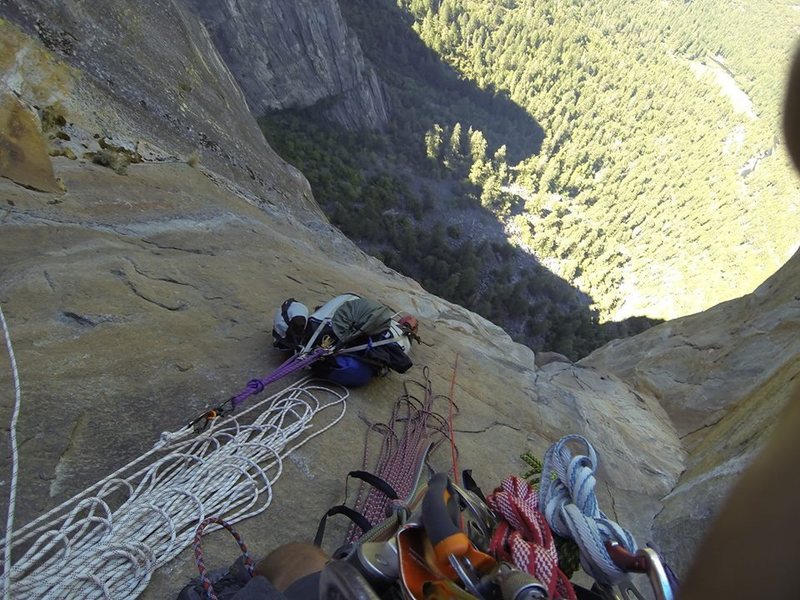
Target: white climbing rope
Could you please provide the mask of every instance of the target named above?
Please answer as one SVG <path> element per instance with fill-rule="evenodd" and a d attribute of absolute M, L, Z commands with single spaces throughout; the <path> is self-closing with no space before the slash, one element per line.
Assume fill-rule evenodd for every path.
<path fill-rule="evenodd" d="M 260 513 L 272 503 L 272 487 L 283 471 L 283 459 L 303 444 L 335 425 L 345 414 L 348 391 L 340 386 L 330 387 L 305 378 L 229 418 L 213 421 L 209 430 L 197 436 L 188 428 L 164 434 L 151 451 L 20 529 L 4 547 L 4 558 L 8 561 L 13 548 L 20 552 L 3 583 L 6 597 L 13 588 L 14 597 L 25 598 L 107 599 L 136 598 L 145 590 L 152 572 L 191 544 L 197 525 L 207 516 L 221 516 L 231 524 Z M 330 408 L 325 424 L 312 424 L 316 416 Z"/>
<path fill-rule="evenodd" d="M 4 548 L 10 548 L 14 521 L 16 498 L 16 491 L 18 475 L 18 451 L 16 430 L 21 401 L 21 387 L 10 335 L 4 314 L 0 305 L 0 316 L 6 348 L 9 357 L 15 394 L 15 399 L 10 428 L 11 466 L 11 473 L 9 487 L 9 502 L 7 515 Z M 4 551 L 4 558 L 2 578 L 0 582 L 2 586 L 4 600 L 10 600 L 9 576 L 12 565 L 10 553 Z"/>
<path fill-rule="evenodd" d="M 626 578 L 627 574 L 614 563 L 605 546 L 607 541 L 616 542 L 629 552 L 636 553 L 636 542 L 631 534 L 609 518 L 600 510 L 594 490 L 596 482 L 594 475 L 597 464 L 597 456 L 593 447 L 585 438 L 579 435 L 567 435 L 551 446 L 545 454 L 540 484 L 540 505 L 544 507 L 544 515 L 552 530 L 562 537 L 573 539 L 580 548 L 581 565 L 586 572 L 601 584 L 613 585 Z M 573 454 L 567 445 L 571 442 L 581 443 L 586 449 L 587 455 Z"/>

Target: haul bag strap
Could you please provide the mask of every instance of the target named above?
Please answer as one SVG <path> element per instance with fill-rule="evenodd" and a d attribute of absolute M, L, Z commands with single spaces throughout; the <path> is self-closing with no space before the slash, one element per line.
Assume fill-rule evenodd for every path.
<path fill-rule="evenodd" d="M 397 493 L 391 485 L 383 479 L 373 474 L 366 471 L 356 470 L 348 473 L 348 477 L 353 477 L 366 482 L 382 492 L 389 498 L 396 501 L 399 497 Z"/>
<path fill-rule="evenodd" d="M 344 505 L 337 505 L 328 510 L 322 518 L 318 527 L 314 540 L 314 545 L 321 546 L 324 535 L 327 518 L 334 515 L 341 514 L 347 517 L 361 529 L 363 533 L 368 532 L 372 527 L 369 521 L 361 514 L 351 508 Z M 376 488 L 392 500 L 398 500 L 398 494 L 390 484 L 383 479 L 373 474 L 366 471 L 356 470 L 348 473 L 348 477 L 352 477 L 363 481 Z"/>
<path fill-rule="evenodd" d="M 345 347 L 337 350 L 335 354 L 340 354 L 357 352 L 401 341 L 405 336 L 401 335 L 369 343 L 351 347 Z"/>
<path fill-rule="evenodd" d="M 325 513 L 320 521 L 317 531 L 314 538 L 314 545 L 321 547 L 322 541 L 324 537 L 326 522 L 328 517 L 340 514 L 344 515 L 360 528 L 364 532 L 371 530 L 371 525 L 364 515 L 344 505 L 338 505 L 331 508 Z"/>

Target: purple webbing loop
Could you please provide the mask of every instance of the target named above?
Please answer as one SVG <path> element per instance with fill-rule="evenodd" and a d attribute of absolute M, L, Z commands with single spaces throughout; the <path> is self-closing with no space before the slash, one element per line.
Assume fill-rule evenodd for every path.
<path fill-rule="evenodd" d="M 264 390 L 265 385 L 260 379 L 253 379 L 248 382 L 247 387 L 252 390 L 252 394 L 257 394 Z"/>
<path fill-rule="evenodd" d="M 251 396 L 260 393 L 268 385 L 296 371 L 308 366 L 320 358 L 325 354 L 326 350 L 322 348 L 318 348 L 308 355 L 295 355 L 287 360 L 277 368 L 274 372 L 262 379 L 252 379 L 243 390 L 231 398 L 232 408 L 236 408 Z"/>

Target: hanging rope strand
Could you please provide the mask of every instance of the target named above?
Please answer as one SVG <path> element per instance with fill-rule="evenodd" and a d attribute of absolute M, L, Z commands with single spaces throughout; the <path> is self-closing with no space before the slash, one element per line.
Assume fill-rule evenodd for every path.
<path fill-rule="evenodd" d="M 454 413 L 457 412 L 457 406 L 455 403 L 455 386 L 459 357 L 459 353 L 457 353 L 455 358 L 450 386 L 449 395 L 448 426 L 450 434 L 450 440 L 452 464 L 452 472 L 453 482 L 459 486 L 459 474 L 457 456 L 457 448 L 455 440 L 455 433 L 453 425 Z"/>
<path fill-rule="evenodd" d="M 368 457 L 369 433 L 378 431 L 384 433 L 377 462 L 373 472 L 389 484 L 403 501 L 407 500 L 414 490 L 427 456 L 444 440 L 451 437 L 447 421 L 432 409 L 436 401 L 447 397 L 433 394 L 429 371 L 426 366 L 423 370 L 424 382 L 414 381 L 404 381 L 404 391 L 395 404 L 388 424 L 373 425 L 368 432 L 363 457 L 362 470 L 369 470 Z M 382 492 L 376 488 L 360 485 L 353 508 L 364 515 L 373 526 L 386 518 L 387 509 L 392 501 Z M 346 542 L 356 541 L 363 532 L 355 526 L 351 526 L 346 537 Z M 411 386 L 423 388 L 425 398 L 421 401 L 412 393 Z"/>
<path fill-rule="evenodd" d="M 14 406 L 9 430 L 10 434 L 9 441 L 11 449 L 11 473 L 9 489 L 9 503 L 6 524 L 6 531 L 4 543 L 4 561 L 2 577 L 3 594 L 4 600 L 9 600 L 11 596 L 10 575 L 12 567 L 12 559 L 10 550 L 15 514 L 16 492 L 18 477 L 18 449 L 16 432 L 21 404 L 21 385 L 9 330 L 4 314 L 0 305 L 0 316 L 6 348 L 9 358 L 15 397 Z"/>

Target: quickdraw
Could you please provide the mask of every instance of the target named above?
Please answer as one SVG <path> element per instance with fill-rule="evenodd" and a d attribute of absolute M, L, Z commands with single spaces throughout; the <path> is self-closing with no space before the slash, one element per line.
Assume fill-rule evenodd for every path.
<path fill-rule="evenodd" d="M 203 432 L 215 421 L 231 413 L 248 398 L 263 391 L 266 386 L 294 372 L 308 367 L 317 361 L 333 353 L 330 348 L 319 347 L 310 351 L 298 354 L 290 358 L 282 364 L 274 371 L 263 379 L 253 379 L 237 394 L 215 407 L 208 409 L 187 424 L 187 428 L 191 428 L 197 433 Z"/>

